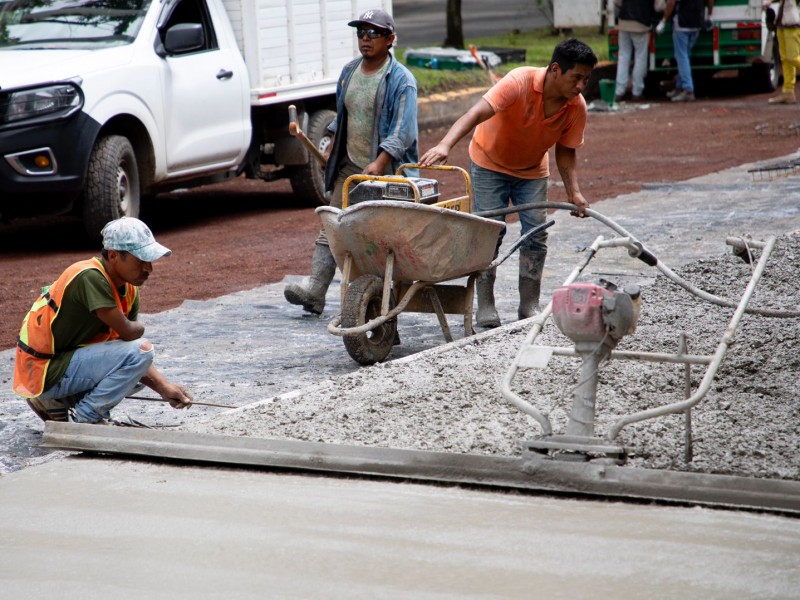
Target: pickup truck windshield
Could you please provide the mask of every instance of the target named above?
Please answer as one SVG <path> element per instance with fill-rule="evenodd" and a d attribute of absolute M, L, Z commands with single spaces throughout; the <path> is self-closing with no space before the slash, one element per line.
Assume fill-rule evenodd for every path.
<path fill-rule="evenodd" d="M 94 49 L 100 47 L 129 44 L 135 39 L 150 4 L 149 0 L 0 0 L 0 51 L 12 49 Z"/>

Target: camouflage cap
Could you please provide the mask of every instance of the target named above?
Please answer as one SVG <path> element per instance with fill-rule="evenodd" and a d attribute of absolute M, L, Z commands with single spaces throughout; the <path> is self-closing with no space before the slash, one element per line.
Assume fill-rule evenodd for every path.
<path fill-rule="evenodd" d="M 151 231 L 144 222 L 132 217 L 122 217 L 106 224 L 102 230 L 103 248 L 128 252 L 144 262 L 152 262 L 162 257 L 172 255 L 170 250 L 156 241 Z"/>

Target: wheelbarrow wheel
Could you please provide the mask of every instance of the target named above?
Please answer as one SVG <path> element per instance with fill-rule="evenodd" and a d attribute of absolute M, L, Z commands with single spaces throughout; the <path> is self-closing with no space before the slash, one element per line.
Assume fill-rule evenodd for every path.
<path fill-rule="evenodd" d="M 358 327 L 380 316 L 383 290 L 383 279 L 374 275 L 363 275 L 351 283 L 348 287 L 342 312 L 341 328 Z M 397 323 L 395 318 L 363 334 L 351 335 L 343 337 L 345 347 L 352 358 L 362 365 L 370 365 L 383 360 L 389 355 L 395 340 Z"/>

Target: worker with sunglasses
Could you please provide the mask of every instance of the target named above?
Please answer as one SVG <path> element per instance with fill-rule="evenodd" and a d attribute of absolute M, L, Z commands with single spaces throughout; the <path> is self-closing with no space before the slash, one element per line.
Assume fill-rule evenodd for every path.
<path fill-rule="evenodd" d="M 390 50 L 396 41 L 395 24 L 392 17 L 382 9 L 371 9 L 347 24 L 355 29 L 360 57 L 345 65 L 338 80 L 336 95 L 337 118 L 328 126 L 328 132 L 332 137 L 325 173 L 326 192 L 332 191 L 330 205 L 341 209 L 343 182 L 353 174 L 392 175 L 402 163 L 418 163 L 417 83 L 410 71 L 396 60 Z M 325 233 L 322 229 L 316 241 L 311 274 L 302 284 L 288 284 L 283 292 L 287 301 L 302 306 L 305 311 L 319 315 L 324 311 L 326 293 L 335 273 L 336 264 L 330 250 Z M 415 172 L 407 171 L 412 177 Z"/>

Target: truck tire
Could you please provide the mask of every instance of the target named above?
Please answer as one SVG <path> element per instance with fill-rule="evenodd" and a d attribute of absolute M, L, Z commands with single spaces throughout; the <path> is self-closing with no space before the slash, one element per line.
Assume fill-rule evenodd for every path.
<path fill-rule="evenodd" d="M 90 158 L 83 201 L 83 221 L 86 232 L 95 241 L 100 240 L 100 233 L 104 225 L 110 221 L 125 216 L 138 217 L 140 206 L 140 186 L 137 162 L 134 150 L 127 138 L 117 135 L 110 135 L 99 139 L 93 150 Z"/>
<path fill-rule="evenodd" d="M 290 182 L 293 190 L 303 204 L 311 206 L 329 205 L 329 200 L 326 196 L 324 182 L 324 169 L 313 157 L 309 156 L 309 163 L 290 167 Z M 323 154 L 327 149 L 331 140 L 326 131 L 328 124 L 336 118 L 336 112 L 324 109 L 314 112 L 311 116 L 306 133 L 307 136 Z"/>

